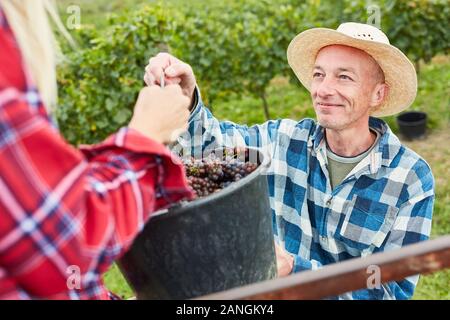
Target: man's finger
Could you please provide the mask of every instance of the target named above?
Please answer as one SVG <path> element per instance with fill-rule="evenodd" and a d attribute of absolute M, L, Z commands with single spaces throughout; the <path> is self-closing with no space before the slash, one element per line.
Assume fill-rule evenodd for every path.
<path fill-rule="evenodd" d="M 280 245 L 279 245 L 275 242 L 274 244 L 275 250 L 278 254 L 282 249 Z"/>
<path fill-rule="evenodd" d="M 192 73 L 190 66 L 184 63 L 175 63 L 177 64 L 173 64 L 165 69 L 165 74 L 169 77 L 173 78 L 178 77 L 182 77 L 188 75 Z"/>
<path fill-rule="evenodd" d="M 147 71 L 144 75 L 144 80 L 147 85 L 147 86 L 151 86 L 156 85 L 155 79 L 151 73 L 147 73 Z"/>
<path fill-rule="evenodd" d="M 150 74 L 152 75 L 154 79 L 154 83 L 159 85 L 160 84 L 159 79 L 161 79 L 162 76 L 164 76 L 164 68 L 159 65 L 150 65 L 148 69 L 148 72 L 145 73 Z"/>
<path fill-rule="evenodd" d="M 170 57 L 163 53 L 159 53 L 158 55 L 153 57 L 149 59 L 149 64 L 150 66 L 154 65 L 158 65 L 162 67 L 162 68 L 166 68 L 171 64 Z"/>
<path fill-rule="evenodd" d="M 166 85 L 177 84 L 177 85 L 181 83 L 181 78 L 170 78 L 166 77 L 165 80 Z"/>
<path fill-rule="evenodd" d="M 183 62 L 174 56 L 169 53 L 165 52 L 161 52 L 157 54 L 156 58 L 159 59 L 165 63 L 165 68 L 169 66 L 174 64 L 183 63 Z"/>

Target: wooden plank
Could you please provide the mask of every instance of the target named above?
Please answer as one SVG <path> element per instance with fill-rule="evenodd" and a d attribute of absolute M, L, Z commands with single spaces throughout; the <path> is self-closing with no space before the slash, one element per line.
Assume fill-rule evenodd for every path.
<path fill-rule="evenodd" d="M 395 250 L 374 254 L 363 258 L 353 259 L 326 266 L 318 270 L 301 272 L 285 277 L 266 281 L 237 288 L 196 298 L 196 299 L 223 300 L 245 299 L 254 300 L 280 300 L 317 299 L 324 298 L 360 289 L 367 288 L 368 278 L 373 275 L 373 266 L 377 266 L 381 272 L 381 283 L 397 281 L 413 275 L 430 273 L 450 267 L 450 236 L 444 236 L 439 238 L 418 243 Z"/>

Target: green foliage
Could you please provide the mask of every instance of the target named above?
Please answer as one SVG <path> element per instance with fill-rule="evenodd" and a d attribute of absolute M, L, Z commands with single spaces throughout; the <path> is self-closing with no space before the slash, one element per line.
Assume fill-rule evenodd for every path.
<path fill-rule="evenodd" d="M 175 27 L 174 22 L 167 19 L 168 16 L 160 6 L 153 8 L 145 8 L 137 13 L 113 17 L 110 21 L 110 26 L 102 36 L 92 39 L 86 48 L 68 55 L 70 63 L 62 67 L 59 74 L 60 104 L 57 114 L 61 130 L 68 140 L 75 144 L 99 141 L 128 122 L 131 116 L 133 107 L 139 91 L 143 85 L 143 71 L 149 57 L 164 49 L 169 37 Z"/>
<path fill-rule="evenodd" d="M 428 63 L 433 57 L 439 54 L 448 54 L 450 49 L 450 33 L 448 29 L 450 22 L 450 9 L 448 1 L 444 0 L 431 1 L 417 0 L 412 1 L 397 1 L 392 10 L 393 12 L 389 15 L 387 32 L 391 37 L 393 42 L 414 61 L 423 60 Z"/>
<path fill-rule="evenodd" d="M 271 5 L 269 0 L 262 1 L 252 1 L 236 2 L 227 10 L 206 10 L 189 12 L 190 19 L 182 24 L 172 47 L 175 54 L 195 66 L 195 71 L 205 94 L 205 100 L 210 103 L 217 98 L 225 99 L 231 93 L 237 94 L 248 93 L 262 99 L 266 103 L 266 89 L 269 83 L 275 76 L 286 72 L 287 64 L 285 51 L 289 42 L 296 33 L 296 29 L 303 19 L 304 1 L 302 5 L 294 7 L 290 4 Z"/>

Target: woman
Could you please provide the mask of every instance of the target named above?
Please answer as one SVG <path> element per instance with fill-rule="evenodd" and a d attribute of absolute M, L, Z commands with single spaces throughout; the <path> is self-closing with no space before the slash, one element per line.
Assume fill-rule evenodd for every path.
<path fill-rule="evenodd" d="M 56 11 L 47 0 L 0 0 L 0 299 L 109 299 L 109 294 L 102 284 L 101 276 L 128 248 L 149 217 L 151 212 L 192 195 L 187 186 L 182 165 L 175 160 L 163 144 L 173 140 L 175 133 L 187 127 L 189 98 L 184 97 L 179 86 L 171 85 L 163 89 L 156 87 L 146 88 L 141 91 L 129 126 L 121 129 L 102 143 L 94 146 L 85 146 L 78 150 L 70 146 L 52 125 L 49 115 L 56 102 L 55 51 L 53 38 L 46 14 L 50 10 L 54 17 Z"/>

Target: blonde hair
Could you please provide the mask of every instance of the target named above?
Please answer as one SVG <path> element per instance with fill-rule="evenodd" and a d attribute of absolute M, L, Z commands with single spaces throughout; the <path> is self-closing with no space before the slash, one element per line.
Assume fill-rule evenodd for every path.
<path fill-rule="evenodd" d="M 43 102 L 49 114 L 56 107 L 57 97 L 56 66 L 59 54 L 58 47 L 56 43 L 52 29 L 49 22 L 48 15 L 55 22 L 57 27 L 70 42 L 74 43 L 67 31 L 64 27 L 59 17 L 56 6 L 52 0 L 1 0 L 1 7 L 15 36 L 19 46 L 26 66 L 30 72 L 31 76 L 39 91 Z"/>

